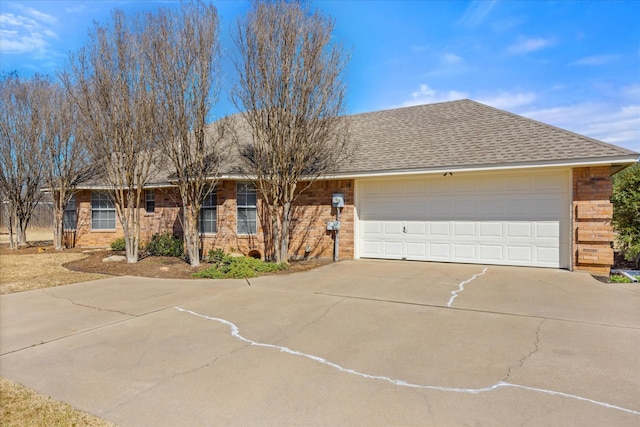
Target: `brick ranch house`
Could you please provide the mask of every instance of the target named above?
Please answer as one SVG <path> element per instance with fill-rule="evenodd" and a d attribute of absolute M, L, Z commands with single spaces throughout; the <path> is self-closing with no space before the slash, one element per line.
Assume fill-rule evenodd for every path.
<path fill-rule="evenodd" d="M 351 141 L 357 148 L 352 159 L 302 193 L 297 200 L 292 225 L 290 257 L 332 257 L 334 244 L 333 231 L 327 231 L 327 222 L 336 220 L 336 209 L 332 207 L 332 194 L 343 193 L 345 204 L 340 216 L 339 255 L 341 259 L 371 258 L 544 267 L 588 271 L 606 276 L 613 262 L 612 233 L 611 175 L 638 161 L 638 153 L 469 100 L 461 100 L 349 116 Z M 221 248 L 231 253 L 264 254 L 260 197 L 246 177 L 224 170 L 214 192 L 204 201 L 201 222 L 203 255 L 211 248 Z M 112 202 L 99 186 L 82 186 L 67 208 L 65 228 L 72 234 L 76 245 L 87 247 L 106 246 L 122 234 Z M 153 234 L 168 230 L 181 235 L 179 195 L 167 176 L 147 183 L 142 228 L 142 240 L 148 240 Z"/>

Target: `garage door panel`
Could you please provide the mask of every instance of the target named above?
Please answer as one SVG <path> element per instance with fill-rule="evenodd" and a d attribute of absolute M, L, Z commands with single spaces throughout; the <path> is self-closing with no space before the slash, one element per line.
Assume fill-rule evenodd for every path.
<path fill-rule="evenodd" d="M 426 260 L 427 256 L 428 246 L 426 242 L 407 242 L 406 246 L 406 250 L 407 254 L 406 258 L 410 260 Z"/>
<path fill-rule="evenodd" d="M 479 245 L 479 261 L 487 263 L 498 263 L 503 260 L 503 245 Z"/>
<path fill-rule="evenodd" d="M 423 221 L 419 222 L 414 221 L 410 221 L 406 223 L 405 229 L 407 237 L 411 237 L 415 236 L 424 237 L 427 235 L 427 223 Z"/>
<path fill-rule="evenodd" d="M 476 255 L 476 245 L 472 244 L 454 244 L 454 256 L 455 260 L 466 261 L 471 261 L 476 260 L 477 256 Z"/>
<path fill-rule="evenodd" d="M 363 224 L 363 234 L 369 235 L 374 234 L 382 234 L 383 221 L 364 221 Z"/>
<path fill-rule="evenodd" d="M 395 235 L 401 235 L 403 231 L 403 222 L 401 221 L 385 221 L 383 224 L 384 235 L 390 236 Z"/>
<path fill-rule="evenodd" d="M 384 254 L 382 250 L 382 242 L 379 240 L 362 240 L 362 246 L 363 256 L 368 257 L 380 258 L 384 258 Z"/>
<path fill-rule="evenodd" d="M 553 247 L 536 247 L 536 257 L 537 261 L 541 263 L 552 264 L 558 261 L 559 253 L 559 248 Z"/>
<path fill-rule="evenodd" d="M 538 239 L 559 239 L 560 235 L 560 225 L 559 221 L 551 221 L 549 222 L 539 222 L 535 224 L 535 237 Z"/>
<path fill-rule="evenodd" d="M 387 241 L 383 243 L 383 251 L 386 258 L 397 259 L 403 259 L 403 247 L 404 245 L 402 241 Z"/>
<path fill-rule="evenodd" d="M 454 234 L 453 232 L 454 237 L 476 237 L 476 224 L 473 222 L 467 222 L 459 221 L 453 223 Z"/>
<path fill-rule="evenodd" d="M 507 260 L 509 262 L 526 263 L 533 264 L 533 252 L 531 246 L 514 246 L 508 245 L 506 248 Z"/>
<path fill-rule="evenodd" d="M 480 222 L 478 226 L 478 237 L 481 239 L 489 238 L 490 239 L 498 238 L 502 238 L 504 234 L 503 231 L 505 225 L 501 222 L 493 221 L 491 222 Z"/>
<path fill-rule="evenodd" d="M 528 222 L 506 222 L 506 237 L 518 239 L 523 238 L 529 239 L 533 237 L 532 228 L 532 224 Z"/>
<path fill-rule="evenodd" d="M 482 263 L 555 267 L 568 267 L 570 256 L 570 200 L 569 196 L 570 182 L 568 172 L 544 172 L 502 173 L 470 175 L 434 176 L 397 180 L 392 183 L 369 181 L 362 181 L 358 191 L 360 226 L 358 230 L 360 246 L 359 255 L 365 257 Z"/>
<path fill-rule="evenodd" d="M 440 237 L 449 237 L 451 234 L 451 225 L 449 221 L 432 221 L 428 223 L 429 231 L 429 235 L 435 237 L 439 236 Z"/>
<path fill-rule="evenodd" d="M 430 243 L 429 246 L 429 255 L 431 259 L 438 260 L 445 260 L 451 258 L 451 245 L 448 243 Z"/>

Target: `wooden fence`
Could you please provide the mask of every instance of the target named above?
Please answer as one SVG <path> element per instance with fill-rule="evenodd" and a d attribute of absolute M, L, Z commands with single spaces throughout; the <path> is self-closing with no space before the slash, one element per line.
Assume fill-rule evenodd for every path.
<path fill-rule="evenodd" d="M 52 228 L 53 224 L 53 206 L 51 202 L 40 202 L 35 208 L 30 221 L 28 228 L 34 229 L 35 228 Z M 0 229 L 4 234 L 8 229 L 8 203 L 3 201 L 0 211 Z"/>

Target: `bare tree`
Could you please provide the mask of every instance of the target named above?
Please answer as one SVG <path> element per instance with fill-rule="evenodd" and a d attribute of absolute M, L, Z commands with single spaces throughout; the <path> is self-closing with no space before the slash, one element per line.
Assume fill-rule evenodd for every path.
<path fill-rule="evenodd" d="M 147 84 L 154 90 L 156 110 L 156 124 L 160 128 L 161 150 L 170 163 L 169 167 L 173 170 L 183 207 L 182 223 L 189 262 L 193 266 L 200 265 L 199 240 L 199 218 L 202 201 L 215 186 L 222 152 L 220 142 L 225 130 L 225 121 L 220 121 L 206 129 L 207 122 L 212 106 L 217 100 L 219 89 L 219 59 L 220 55 L 218 15 L 215 6 L 198 1 L 194 3 L 183 4 L 179 12 L 161 9 L 157 15 L 147 15 L 145 20 L 144 47 L 147 57 L 149 71 Z"/>
<path fill-rule="evenodd" d="M 17 235 L 18 246 L 27 245 L 26 229 L 33 212 L 42 195 L 40 189 L 43 172 L 43 160 L 41 156 L 45 134 L 44 120 L 42 111 L 49 81 L 44 77 L 37 75 L 30 79 L 22 80 L 15 73 L 0 77 L 0 184 L 2 192 L 8 203 L 8 219 L 11 249 L 15 249 L 14 238 L 14 230 Z"/>
<path fill-rule="evenodd" d="M 342 73 L 348 60 L 344 48 L 332 39 L 333 21 L 297 2 L 278 0 L 266 3 L 255 1 L 246 19 L 239 22 L 235 39 L 239 54 L 236 64 L 239 80 L 235 90 L 233 100 L 250 128 L 252 139 L 251 143 L 238 147 L 246 163 L 248 175 L 253 177 L 270 217 L 270 229 L 265 234 L 265 240 L 272 242 L 272 258 L 279 262 L 287 262 L 292 208 L 296 197 L 322 175 L 333 170 L 338 161 L 346 155 L 347 121 L 341 117 L 345 109 L 345 86 L 342 80 Z"/>
<path fill-rule="evenodd" d="M 57 251 L 63 249 L 63 221 L 65 207 L 75 193 L 75 189 L 78 184 L 90 177 L 91 170 L 88 166 L 89 155 L 86 146 L 79 135 L 77 106 L 69 92 L 57 84 L 51 84 L 47 89 L 46 105 L 42 109 L 44 118 L 45 134 L 45 143 L 43 149 L 43 159 L 45 167 L 44 176 L 44 181 L 53 198 L 54 228 L 54 245 Z"/>
<path fill-rule="evenodd" d="M 157 136 L 154 124 L 154 110 L 156 106 L 150 89 L 147 85 L 147 65 L 142 53 L 141 33 L 143 26 L 139 19 L 128 19 L 122 11 L 117 10 L 112 13 L 111 25 L 101 25 L 96 23 L 87 45 L 70 57 L 70 73 L 62 75 L 67 88 L 78 87 L 77 102 L 88 148 L 94 159 L 94 165 L 100 168 L 104 180 L 115 202 L 115 208 L 124 233 L 127 261 L 132 264 L 138 261 L 140 234 L 141 203 L 145 183 L 149 182 L 152 172 L 153 155 L 157 146 Z"/>

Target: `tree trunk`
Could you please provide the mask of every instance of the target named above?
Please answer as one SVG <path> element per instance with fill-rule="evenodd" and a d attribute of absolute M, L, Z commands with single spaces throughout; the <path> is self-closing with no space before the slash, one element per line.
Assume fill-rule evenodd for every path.
<path fill-rule="evenodd" d="M 28 223 L 21 218 L 18 218 L 17 231 L 18 242 L 18 246 L 26 246 L 27 244 L 26 230 Z"/>
<path fill-rule="evenodd" d="M 282 228 L 280 236 L 280 255 L 281 259 L 277 262 L 284 263 L 288 263 L 289 236 L 290 232 L 291 203 L 285 202 L 283 206 L 282 223 Z"/>
<path fill-rule="evenodd" d="M 62 244 L 63 230 L 63 220 L 62 215 L 59 214 L 59 211 L 56 210 L 54 213 L 54 244 L 55 250 L 59 251 L 64 249 Z"/>
<path fill-rule="evenodd" d="M 192 267 L 196 267 L 200 265 L 199 241 L 198 224 L 198 219 L 194 209 L 190 207 L 185 206 L 184 213 L 184 235 L 189 262 Z"/>
<path fill-rule="evenodd" d="M 57 199 L 54 200 L 54 221 L 53 225 L 54 231 L 54 244 L 55 250 L 62 250 L 63 248 L 62 240 L 64 228 L 63 222 L 64 214 L 64 205 L 62 201 L 64 199 L 64 195 L 59 192 Z"/>
<path fill-rule="evenodd" d="M 7 216 L 8 216 L 8 221 L 9 241 L 10 249 L 16 249 L 15 240 L 15 216 L 13 212 L 9 212 Z"/>
<path fill-rule="evenodd" d="M 280 234 L 280 228 L 278 218 L 277 207 L 275 207 L 274 211 L 271 216 L 271 233 L 272 247 L 273 253 L 271 259 L 276 262 L 281 262 L 281 257 L 279 240 Z"/>

